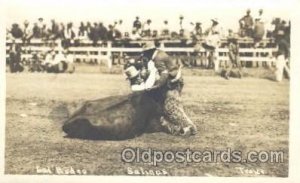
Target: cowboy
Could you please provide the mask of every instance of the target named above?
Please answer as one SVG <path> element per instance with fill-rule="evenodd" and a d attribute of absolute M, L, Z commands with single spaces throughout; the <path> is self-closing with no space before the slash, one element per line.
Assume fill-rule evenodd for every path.
<path fill-rule="evenodd" d="M 147 90 L 151 89 L 154 85 L 156 78 L 157 80 L 158 74 L 156 67 L 155 69 L 154 63 L 153 61 L 149 61 L 147 64 L 147 70 L 146 68 L 141 61 L 135 61 L 134 59 L 130 59 L 127 66 L 126 64 L 125 67 L 125 73 L 130 82 L 132 92 L 133 91 L 134 92 Z"/>
<path fill-rule="evenodd" d="M 229 35 L 227 39 L 228 43 L 228 51 L 229 61 L 226 67 L 224 77 L 225 79 L 229 80 L 230 74 L 233 73 L 233 68 L 238 68 L 237 75 L 237 77 L 241 78 L 242 76 L 241 71 L 241 67 L 239 55 L 239 48 L 238 39 L 237 35 L 233 34 L 232 30 L 229 30 Z"/>
<path fill-rule="evenodd" d="M 189 117 L 188 117 L 184 111 L 181 99 L 181 93 L 183 86 L 183 80 L 181 74 L 181 66 L 178 66 L 175 61 L 171 59 L 167 53 L 163 51 L 156 48 L 153 42 L 147 42 L 144 46 L 141 58 L 142 62 L 148 64 L 154 62 L 153 66 L 157 69 L 157 75 L 156 80 L 153 87 L 148 90 L 150 96 L 151 96 L 159 103 L 163 106 L 163 111 L 164 115 L 161 118 L 161 124 L 166 131 L 174 135 L 182 135 L 187 136 L 196 134 L 196 127 Z"/>
<path fill-rule="evenodd" d="M 288 60 L 290 56 L 290 47 L 289 43 L 285 38 L 285 33 L 283 30 L 279 30 L 276 37 L 276 42 L 278 49 L 276 56 L 276 71 L 275 73 L 276 77 L 276 81 L 280 82 L 283 78 L 283 74 L 285 68 L 288 73 L 289 73 L 289 69 L 287 68 L 286 63 Z"/>
<path fill-rule="evenodd" d="M 250 9 L 248 9 L 245 16 L 244 16 L 239 20 L 240 28 L 241 28 L 243 32 L 241 36 L 243 37 L 245 35 L 247 37 L 252 37 L 253 31 L 253 26 L 254 24 L 253 19 L 250 13 L 251 13 Z"/>
<path fill-rule="evenodd" d="M 203 47 L 205 48 L 207 53 L 206 53 L 208 61 L 207 69 L 208 68 L 212 68 L 214 65 L 214 70 L 217 72 L 219 68 L 218 52 L 218 48 L 220 44 L 220 34 L 219 21 L 215 18 L 210 20 L 213 22 L 210 28 L 206 30 L 206 34 L 207 36 L 204 43 L 203 42 Z"/>
<path fill-rule="evenodd" d="M 21 61 L 21 55 L 22 50 L 21 45 L 16 43 L 14 39 L 13 40 L 9 50 L 9 61 L 10 71 L 11 73 L 18 72 L 22 72 L 24 69 L 23 65 Z"/>

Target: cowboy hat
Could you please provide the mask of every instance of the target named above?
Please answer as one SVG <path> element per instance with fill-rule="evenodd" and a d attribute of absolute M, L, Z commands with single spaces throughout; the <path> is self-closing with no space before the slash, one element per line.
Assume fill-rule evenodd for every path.
<path fill-rule="evenodd" d="M 133 66 L 129 66 L 125 71 L 125 73 L 127 77 L 127 78 L 131 79 L 135 77 L 139 74 L 139 71 Z"/>

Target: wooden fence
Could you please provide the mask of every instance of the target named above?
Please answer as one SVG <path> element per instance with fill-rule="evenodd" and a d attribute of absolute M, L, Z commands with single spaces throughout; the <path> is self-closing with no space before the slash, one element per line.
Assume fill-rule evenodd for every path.
<path fill-rule="evenodd" d="M 75 46 L 73 41 L 69 50 L 72 55 L 73 54 L 75 60 L 94 60 L 98 62 L 105 62 L 110 69 L 115 59 L 123 59 L 125 54 L 131 56 L 138 55 L 142 50 L 142 43 L 153 40 L 128 41 L 120 40 L 112 42 L 111 41 L 105 42 L 98 42 L 97 46 L 93 46 L 91 41 L 86 40 L 80 42 L 80 45 Z M 277 49 L 272 39 L 266 39 L 261 41 L 261 47 L 253 48 L 253 39 L 239 39 L 238 42 L 240 46 L 239 52 L 240 54 L 240 61 L 245 63 L 252 62 L 251 66 L 261 66 L 262 64 L 273 65 L 272 63 L 275 59 L 274 55 Z M 160 49 L 165 51 L 175 58 L 188 61 L 200 59 L 206 56 L 206 51 L 200 45 L 203 40 L 194 41 L 190 40 L 160 40 L 158 46 Z M 49 42 L 38 40 L 33 40 L 29 43 L 23 43 L 22 40 L 15 40 L 14 43 L 22 45 L 22 59 L 30 59 L 32 56 L 32 52 L 41 52 L 45 53 L 51 49 L 50 45 L 54 44 L 56 51 L 62 51 L 61 41 Z M 228 55 L 227 40 L 223 39 L 221 42 L 221 46 L 217 51 L 218 59 L 221 66 L 225 64 L 229 61 Z M 7 54 L 9 51 L 9 47 L 13 42 L 9 40 L 6 43 Z"/>

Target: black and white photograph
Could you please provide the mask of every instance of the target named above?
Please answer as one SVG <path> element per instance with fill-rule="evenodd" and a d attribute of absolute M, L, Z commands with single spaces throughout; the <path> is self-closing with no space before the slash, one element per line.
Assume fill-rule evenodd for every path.
<path fill-rule="evenodd" d="M 4 36 L 1 59 L 4 86 L 0 88 L 3 93 L 3 112 L 1 120 L 3 151 L 3 176 L 14 182 L 13 176 L 54 177 L 63 177 L 81 178 L 93 176 L 100 183 L 103 176 L 132 178 L 140 177 L 173 178 L 230 177 L 250 179 L 255 178 L 278 178 L 285 182 L 292 182 L 291 175 L 295 173 L 295 157 L 290 158 L 298 136 L 293 134 L 297 130 L 293 125 L 296 118 L 292 112 L 297 96 L 294 91 L 297 58 L 293 53 L 299 51 L 292 42 L 298 38 L 293 29 L 299 22 L 295 17 L 298 1 L 227 1 L 211 0 L 211 2 L 191 0 L 181 1 L 152 1 L 90 0 L 80 1 L 62 0 L 26 1 L 5 1 L 4 22 L 1 26 Z"/>

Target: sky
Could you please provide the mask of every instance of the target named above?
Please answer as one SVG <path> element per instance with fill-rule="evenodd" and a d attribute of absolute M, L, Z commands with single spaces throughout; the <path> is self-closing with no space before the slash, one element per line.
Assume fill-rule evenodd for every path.
<path fill-rule="evenodd" d="M 127 31 L 131 29 L 134 18 L 138 15 L 143 22 L 148 19 L 152 19 L 152 27 L 159 30 L 164 20 L 168 20 L 170 28 L 174 30 L 179 30 L 179 16 L 184 15 L 184 24 L 189 28 L 191 22 L 201 22 L 204 28 L 210 26 L 212 18 L 218 18 L 223 28 L 238 29 L 238 21 L 245 13 L 246 9 L 251 8 L 253 16 L 256 16 L 259 9 L 264 9 L 266 20 L 271 21 L 273 17 L 282 17 L 288 20 L 290 19 L 290 12 L 293 0 L 217 0 L 183 0 L 179 1 L 173 0 L 153 0 L 149 1 L 143 0 L 112 0 L 108 1 L 98 0 L 82 0 L 78 1 L 70 0 L 41 0 L 37 1 L 31 0 L 27 1 L 21 0 L 6 0 L 5 9 L 6 26 L 10 27 L 11 23 L 21 23 L 25 20 L 29 20 L 29 22 L 36 22 L 39 17 L 43 17 L 47 24 L 52 19 L 65 23 L 72 21 L 77 26 L 80 21 L 103 22 L 106 26 L 117 20 L 122 19 L 124 23 L 123 29 Z"/>

